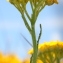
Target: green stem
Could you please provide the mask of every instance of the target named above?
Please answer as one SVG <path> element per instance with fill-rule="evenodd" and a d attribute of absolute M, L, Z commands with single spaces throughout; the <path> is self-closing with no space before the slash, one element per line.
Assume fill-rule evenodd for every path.
<path fill-rule="evenodd" d="M 60 59 L 58 57 L 57 59 L 57 63 L 60 63 Z"/>
<path fill-rule="evenodd" d="M 25 8 L 25 13 L 30 21 L 31 21 L 31 19 L 26 9 Z"/>
<path fill-rule="evenodd" d="M 30 3 L 32 11 L 33 13 L 33 7 L 32 0 L 30 0 Z"/>
<path fill-rule="evenodd" d="M 33 59 L 32 63 L 36 63 L 37 57 L 37 45 L 35 32 L 35 26 L 32 25 L 32 35 L 31 33 L 32 37 L 33 47 L 34 54 L 33 52 L 33 58 L 32 61 Z"/>
<path fill-rule="evenodd" d="M 24 15 L 22 15 L 23 20 L 25 25 L 30 33 L 31 35 L 31 29 Z"/>
<path fill-rule="evenodd" d="M 60 63 L 60 56 L 59 53 L 60 55 L 59 51 L 60 51 L 58 47 L 57 47 L 55 51 L 56 61 L 58 63 Z"/>
<path fill-rule="evenodd" d="M 42 27 L 40 23 L 40 31 L 37 42 L 37 46 L 38 48 L 40 37 L 41 39 L 42 31 Z"/>

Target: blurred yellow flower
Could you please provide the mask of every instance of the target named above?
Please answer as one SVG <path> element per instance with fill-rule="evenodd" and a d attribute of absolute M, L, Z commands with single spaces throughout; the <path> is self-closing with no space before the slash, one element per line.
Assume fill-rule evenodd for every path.
<path fill-rule="evenodd" d="M 5 55 L 0 52 L 0 63 L 21 63 L 21 59 L 20 61 L 16 56 L 17 55 L 10 55 L 12 54 L 6 55 Z"/>
<path fill-rule="evenodd" d="M 51 62 L 52 61 L 54 63 L 58 60 L 56 59 L 59 58 L 59 60 L 63 58 L 63 42 L 59 41 L 52 41 L 50 42 L 45 42 L 41 44 L 39 44 L 38 49 L 38 53 L 37 51 L 38 55 L 38 57 L 41 61 L 45 62 L 44 61 L 47 63 Z M 33 54 L 33 49 L 28 52 L 29 54 Z"/>
<path fill-rule="evenodd" d="M 30 63 L 30 59 L 26 59 L 21 62 L 23 63 Z M 37 63 L 44 63 L 39 59 L 37 59 Z"/>
<path fill-rule="evenodd" d="M 57 49 L 63 49 L 63 42 L 59 41 L 52 41 L 50 42 L 45 42 L 41 44 L 39 44 L 38 49 L 38 50 L 43 52 L 47 50 L 59 48 Z M 32 49 L 27 53 L 32 54 L 33 54 L 33 49 Z"/>
<path fill-rule="evenodd" d="M 25 3 L 25 4 L 29 1 L 27 0 L 6 0 L 12 4 L 21 4 Z"/>
<path fill-rule="evenodd" d="M 21 63 L 21 62 L 17 57 L 16 55 L 8 55 L 8 59 L 10 63 Z"/>
<path fill-rule="evenodd" d="M 37 59 L 37 63 L 44 63 L 39 59 Z"/>
<path fill-rule="evenodd" d="M 46 0 L 45 3 L 47 5 L 51 5 L 55 3 L 58 4 L 58 1 L 56 0 Z"/>
<path fill-rule="evenodd" d="M 21 62 L 24 63 L 30 63 L 30 59 L 25 59 Z"/>

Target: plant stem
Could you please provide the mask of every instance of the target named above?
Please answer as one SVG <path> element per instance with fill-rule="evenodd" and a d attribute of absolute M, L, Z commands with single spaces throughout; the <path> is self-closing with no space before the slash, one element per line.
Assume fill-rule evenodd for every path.
<path fill-rule="evenodd" d="M 32 63 L 36 63 L 37 57 L 37 44 L 35 32 L 35 25 L 33 26 L 32 24 L 32 35 L 31 33 L 32 37 L 33 47 L 33 53 L 34 51 L 33 55 L 33 59 L 31 60 L 33 60 Z"/>
<path fill-rule="evenodd" d="M 60 63 L 60 59 L 58 57 L 57 59 L 57 63 Z"/>

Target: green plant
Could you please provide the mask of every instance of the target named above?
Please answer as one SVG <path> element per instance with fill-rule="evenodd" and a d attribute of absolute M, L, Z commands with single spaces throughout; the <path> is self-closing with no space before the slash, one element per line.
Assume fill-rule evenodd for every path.
<path fill-rule="evenodd" d="M 54 4 L 54 3 L 58 4 L 57 0 L 9 0 L 9 2 L 15 6 L 19 11 L 21 14 L 23 20 L 26 27 L 30 33 L 32 38 L 33 47 L 34 53 L 33 52 L 32 57 L 31 61 L 32 59 L 31 63 L 36 63 L 37 58 L 38 48 L 39 41 L 41 37 L 42 27 L 40 23 L 40 32 L 38 38 L 39 39 L 36 39 L 35 26 L 36 21 L 38 16 L 41 11 L 41 9 L 42 11 L 47 4 L 49 6 Z M 27 9 L 26 11 L 26 6 L 28 2 L 30 3 L 32 12 L 31 17 L 29 15 Z M 27 17 L 30 22 L 31 26 L 29 25 L 27 21 L 26 17 L 27 15 Z M 26 16 L 25 17 L 25 15 L 26 15 Z"/>

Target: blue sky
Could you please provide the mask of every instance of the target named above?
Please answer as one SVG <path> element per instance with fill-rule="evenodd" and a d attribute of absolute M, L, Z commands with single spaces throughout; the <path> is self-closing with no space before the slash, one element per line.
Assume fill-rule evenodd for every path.
<path fill-rule="evenodd" d="M 1 0 L 0 3 L 0 51 L 4 52 L 5 53 L 10 53 L 8 52 L 14 53 L 18 55 L 18 57 L 23 58 L 27 56 L 27 52 L 31 47 L 23 38 L 20 34 L 21 33 L 31 42 L 32 42 L 31 37 L 23 22 L 23 21 L 19 12 L 15 7 L 5 0 Z M 61 0 L 59 0 L 59 4 L 57 4 L 59 5 L 55 4 L 51 6 L 46 6 L 41 12 L 38 17 L 36 24 L 36 36 L 38 36 L 39 32 L 39 25 L 41 22 L 42 26 L 42 36 L 40 42 L 41 43 L 45 41 L 58 40 L 62 40 L 63 38 L 63 33 L 62 35 L 63 29 L 63 24 L 62 26 L 63 22 L 63 1 Z M 30 7 L 28 3 L 27 8 L 29 13 L 31 13 Z"/>

